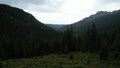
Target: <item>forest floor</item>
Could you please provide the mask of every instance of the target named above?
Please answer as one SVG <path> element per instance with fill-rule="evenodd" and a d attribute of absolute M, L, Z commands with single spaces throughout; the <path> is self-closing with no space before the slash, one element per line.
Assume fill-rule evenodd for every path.
<path fill-rule="evenodd" d="M 2 68 L 120 68 L 120 64 L 119 66 L 120 63 L 118 64 L 116 60 L 112 60 L 104 61 L 102 59 L 102 62 L 99 58 L 99 55 L 95 54 L 86 53 L 78 52 L 71 52 L 73 53 L 65 54 L 51 54 L 43 56 L 30 58 L 13 59 L 11 59 L 2 61 Z"/>

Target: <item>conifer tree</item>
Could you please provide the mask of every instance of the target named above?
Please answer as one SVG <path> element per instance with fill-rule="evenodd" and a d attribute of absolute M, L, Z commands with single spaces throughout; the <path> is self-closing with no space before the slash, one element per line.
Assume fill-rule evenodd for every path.
<path fill-rule="evenodd" d="M 113 48 L 115 51 L 114 55 L 114 59 L 116 59 L 119 63 L 120 61 L 120 31 L 119 29 L 116 33 L 114 42 L 113 43 Z"/>
<path fill-rule="evenodd" d="M 109 57 L 108 53 L 109 55 L 109 49 L 108 48 L 107 41 L 105 39 L 102 43 L 100 53 L 100 59 L 103 60 L 108 60 L 108 55 Z"/>
<path fill-rule="evenodd" d="M 64 48 L 68 48 L 69 53 L 70 52 L 75 50 L 75 46 L 73 44 L 73 29 L 71 25 L 69 29 L 68 27 L 66 31 L 64 31 L 64 35 L 63 40 Z"/>
<path fill-rule="evenodd" d="M 91 53 L 92 52 L 96 52 L 97 50 L 97 29 L 95 23 L 92 23 L 90 27 L 90 34 L 89 32 L 90 36 L 89 34 L 90 40 L 89 38 L 90 45 L 89 43 L 90 47 L 89 45 L 90 49 L 89 47 Z"/>

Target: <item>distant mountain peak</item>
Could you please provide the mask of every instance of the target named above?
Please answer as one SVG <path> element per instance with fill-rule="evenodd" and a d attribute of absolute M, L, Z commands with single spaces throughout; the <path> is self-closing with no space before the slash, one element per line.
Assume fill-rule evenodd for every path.
<path fill-rule="evenodd" d="M 91 23 L 95 23 L 97 27 L 99 30 L 97 31 L 106 31 L 104 30 L 108 31 L 113 30 L 116 28 L 120 27 L 120 10 L 116 10 L 112 12 L 102 11 L 98 11 L 97 13 L 85 18 L 84 19 L 72 24 L 73 26 L 74 31 L 76 32 L 83 31 L 88 28 L 88 25 L 89 27 Z M 65 26 L 64 28 L 61 28 L 61 31 L 67 30 L 65 29 L 69 26 Z"/>
<path fill-rule="evenodd" d="M 98 11 L 95 15 L 101 16 L 104 15 L 110 14 L 112 12 L 102 11 Z"/>
<path fill-rule="evenodd" d="M 95 14 L 100 14 L 109 13 L 107 11 L 99 11 Z"/>

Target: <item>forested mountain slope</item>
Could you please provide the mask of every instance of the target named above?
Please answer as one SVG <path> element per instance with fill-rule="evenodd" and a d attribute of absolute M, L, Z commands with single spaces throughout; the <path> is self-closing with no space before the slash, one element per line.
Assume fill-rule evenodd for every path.
<path fill-rule="evenodd" d="M 119 28 L 120 24 L 120 10 L 117 10 L 112 12 L 100 11 L 95 14 L 83 19 L 84 20 L 81 20 L 73 24 L 71 24 L 73 28 L 74 31 L 77 32 L 82 32 L 86 30 L 87 28 L 88 30 L 88 27 L 92 24 L 90 23 L 95 23 L 97 27 L 97 30 L 100 32 L 104 32 L 109 31 L 110 32 L 115 29 L 118 28 Z M 66 30 L 69 26 L 69 25 L 63 27 L 59 30 L 63 31 Z"/>
<path fill-rule="evenodd" d="M 46 44 L 47 44 L 49 38 L 50 39 L 51 39 L 59 35 L 59 34 L 60 33 L 55 30 L 45 25 L 37 20 L 30 14 L 26 12 L 21 9 L 20 9 L 6 5 L 2 4 L 0 4 L 0 56 L 1 58 L 5 58 L 22 57 L 30 57 L 36 55 L 40 55 L 41 50 L 40 48 Z"/>

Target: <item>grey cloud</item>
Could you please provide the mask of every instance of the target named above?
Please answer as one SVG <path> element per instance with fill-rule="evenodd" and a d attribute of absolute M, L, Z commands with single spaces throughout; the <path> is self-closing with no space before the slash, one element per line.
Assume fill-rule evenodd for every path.
<path fill-rule="evenodd" d="M 28 8 L 29 5 L 41 5 L 46 3 L 48 1 L 46 0 L 0 0 L 0 3 L 5 4 L 6 4 L 17 7 L 24 9 Z"/>
<path fill-rule="evenodd" d="M 97 11 L 101 11 L 100 10 L 105 8 L 106 6 L 114 4 L 120 4 L 120 0 L 96 0 L 96 3 L 94 5 L 93 10 Z M 111 8 L 113 8 L 112 6 Z"/>
<path fill-rule="evenodd" d="M 1 3 L 14 4 L 20 4 L 18 3 L 25 4 L 43 4 L 47 2 L 47 0 L 0 0 L 0 4 Z"/>
<path fill-rule="evenodd" d="M 111 3 L 120 2 L 120 0 L 99 0 L 105 3 Z"/>
<path fill-rule="evenodd" d="M 97 4 L 101 4 L 101 7 L 103 5 L 115 3 L 120 3 L 120 0 L 97 0 Z"/>
<path fill-rule="evenodd" d="M 30 8 L 36 11 L 45 12 L 54 12 L 55 11 L 56 13 L 57 9 L 59 9 L 62 4 L 64 1 L 65 0 L 56 0 L 58 1 L 52 0 L 0 0 L 0 3 L 2 3 L 10 5 L 24 9 L 26 9 L 26 10 Z"/>

